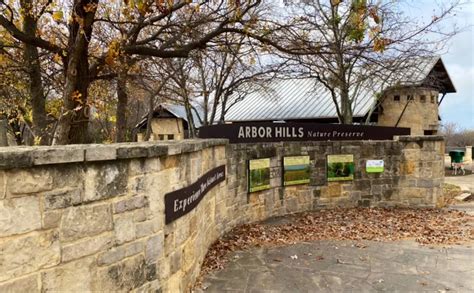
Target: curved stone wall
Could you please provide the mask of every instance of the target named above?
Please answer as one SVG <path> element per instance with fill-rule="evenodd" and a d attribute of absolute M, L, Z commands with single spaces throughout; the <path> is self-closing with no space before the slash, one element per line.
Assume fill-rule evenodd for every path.
<path fill-rule="evenodd" d="M 228 145 L 225 140 L 192 140 L 181 142 L 45 147 L 0 148 L 0 292 L 27 291 L 144 291 L 185 292 L 195 281 L 208 248 L 216 239 L 237 225 L 260 220 L 275 216 L 333 206 L 434 206 L 443 182 L 443 140 L 439 137 L 401 137 L 396 141 L 376 141 L 285 143 Z M 191 185 L 207 172 L 221 165 L 226 165 L 226 180 L 211 189 L 191 212 L 167 225 L 165 223 L 165 194 Z M 310 155 L 311 181 L 309 185 L 281 187 L 281 166 L 282 156 Z M 353 154 L 356 168 L 354 181 L 326 183 L 326 158 L 327 154 Z M 272 171 L 269 190 L 253 193 L 247 193 L 247 159 L 270 158 Z M 367 159 L 384 159 L 386 166 L 383 174 L 367 174 L 364 170 Z"/>

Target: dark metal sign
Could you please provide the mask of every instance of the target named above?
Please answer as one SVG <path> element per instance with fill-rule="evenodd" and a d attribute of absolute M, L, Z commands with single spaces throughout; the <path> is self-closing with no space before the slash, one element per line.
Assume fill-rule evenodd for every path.
<path fill-rule="evenodd" d="M 165 195 L 165 223 L 168 224 L 192 211 L 199 203 L 206 194 L 208 192 L 219 183 L 225 180 L 225 164 L 208 172 L 191 185 L 185 188 L 171 192 Z"/>
<path fill-rule="evenodd" d="M 206 126 L 199 128 L 199 138 L 226 138 L 230 140 L 230 143 L 248 143 L 269 142 L 292 141 L 307 141 L 362 140 L 392 140 L 394 136 L 405 135 L 410 135 L 410 128 L 404 128 L 357 125 L 331 124 L 301 123 L 236 123 L 232 124 L 226 124 Z"/>

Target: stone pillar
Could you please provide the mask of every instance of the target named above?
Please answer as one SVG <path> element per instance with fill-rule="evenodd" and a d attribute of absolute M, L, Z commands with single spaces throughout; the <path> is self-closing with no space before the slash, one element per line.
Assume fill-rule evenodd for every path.
<path fill-rule="evenodd" d="M 472 146 L 466 146 L 465 148 L 465 152 L 464 161 L 468 162 L 472 162 Z"/>

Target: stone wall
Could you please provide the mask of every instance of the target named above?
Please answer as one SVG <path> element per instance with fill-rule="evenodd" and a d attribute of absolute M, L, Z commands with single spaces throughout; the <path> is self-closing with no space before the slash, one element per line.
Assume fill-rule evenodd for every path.
<path fill-rule="evenodd" d="M 465 152 L 464 161 L 468 163 L 472 163 L 473 161 L 473 155 L 472 150 L 473 152 L 473 147 L 471 146 L 466 146 L 465 148 Z"/>
<path fill-rule="evenodd" d="M 186 136 L 183 124 L 183 119 L 177 118 L 153 118 L 151 125 L 151 131 L 150 140 L 154 141 L 163 140 L 183 140 Z M 139 134 L 137 132 L 137 142 L 143 142 L 145 137 L 146 131 L 146 127 L 144 127 Z M 173 135 L 173 139 L 170 139 L 169 135 Z"/>
<path fill-rule="evenodd" d="M 432 131 L 432 134 L 437 134 L 439 124 L 438 117 L 438 98 L 439 92 L 433 89 L 427 88 L 401 88 L 388 91 L 384 97 L 381 105 L 383 110 L 378 117 L 378 125 L 394 127 L 400 118 L 400 121 L 397 127 L 404 127 L 411 128 L 411 136 L 424 135 L 424 131 Z M 407 104 L 408 96 L 412 96 L 413 100 Z M 399 100 L 395 101 L 393 96 L 399 96 Z"/>
<path fill-rule="evenodd" d="M 396 141 L 282 143 L 229 145 L 225 140 L 195 140 L 175 142 L 49 147 L 0 148 L 0 292 L 19 291 L 145 291 L 184 292 L 194 283 L 208 248 L 217 238 L 237 225 L 285 214 L 335 206 L 434 206 L 443 181 L 443 140 L 438 137 L 401 137 Z M 227 166 L 227 179 L 208 193 L 194 210 L 168 225 L 164 223 L 164 196 L 169 192 L 188 186 L 208 171 L 223 164 Z M 311 184 L 282 188 L 279 170 L 282 156 L 306 154 L 311 157 L 312 173 Z M 248 194 L 247 189 L 247 159 L 270 157 L 273 169 L 270 190 Z M 354 181 L 327 184 L 326 177 L 326 154 L 354 154 L 356 172 Z M 384 159 L 386 166 L 383 174 L 365 174 L 366 159 Z"/>
<path fill-rule="evenodd" d="M 247 199 L 252 208 L 240 209 L 249 213 L 245 218 L 245 222 L 265 219 L 269 217 L 306 210 L 339 206 L 347 207 L 364 206 L 368 207 L 405 206 L 430 207 L 435 206 L 440 195 L 444 178 L 443 151 L 444 147 L 442 137 L 401 137 L 393 141 L 310 142 L 300 143 L 238 144 L 227 146 L 227 152 L 233 155 L 228 156 L 229 184 L 229 194 L 242 200 Z M 281 163 L 284 156 L 296 156 L 299 155 L 309 155 L 310 159 L 312 179 L 309 185 L 282 187 Z M 248 159 L 271 158 L 271 190 L 247 194 L 246 163 Z M 336 154 L 354 154 L 355 176 L 354 181 L 326 182 L 326 156 Z M 384 173 L 365 173 L 366 160 L 383 159 L 385 163 Z M 238 206 L 243 206 L 245 202 L 241 202 Z"/>

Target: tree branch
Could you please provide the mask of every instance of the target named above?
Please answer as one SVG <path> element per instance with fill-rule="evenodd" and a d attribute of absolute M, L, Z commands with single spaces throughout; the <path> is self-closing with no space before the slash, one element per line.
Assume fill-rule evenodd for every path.
<path fill-rule="evenodd" d="M 20 30 L 11 22 L 7 19 L 4 16 L 0 15 L 0 26 L 4 27 L 14 38 L 25 43 L 47 50 L 54 53 L 59 53 L 61 56 L 63 48 L 62 48 L 51 43 L 45 40 L 38 37 L 31 36 L 24 33 Z"/>

